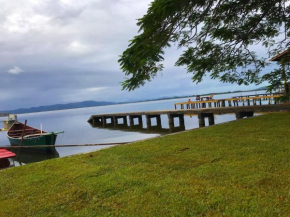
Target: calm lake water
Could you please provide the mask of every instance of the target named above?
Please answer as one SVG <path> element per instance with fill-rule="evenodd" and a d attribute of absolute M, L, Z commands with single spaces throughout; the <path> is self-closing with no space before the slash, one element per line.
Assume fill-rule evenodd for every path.
<path fill-rule="evenodd" d="M 149 133 L 144 130 L 140 132 L 125 131 L 114 129 L 93 128 L 87 121 L 91 115 L 97 114 L 110 113 L 130 112 L 137 111 L 164 110 L 174 109 L 174 103 L 181 102 L 186 102 L 188 98 L 136 103 L 85 108 L 66 110 L 45 112 L 24 114 L 18 115 L 18 120 L 21 122 L 28 120 L 27 124 L 36 128 L 40 128 L 41 122 L 44 130 L 49 132 L 54 131 L 65 131 L 65 133 L 58 136 L 56 143 L 55 145 L 99 143 L 107 143 L 130 142 L 158 136 L 163 133 L 155 132 Z M 28 163 L 37 162 L 50 158 L 61 157 L 98 150 L 102 148 L 106 148 L 106 146 L 100 147 L 80 147 L 56 148 L 57 152 L 53 154 L 46 154 L 23 152 L 21 149 L 20 159 L 24 164 Z M 187 130 L 195 128 L 198 128 L 198 120 L 197 116 L 185 116 L 185 129 Z M 229 114 L 225 115 L 215 115 L 215 123 L 217 124 L 235 120 L 235 114 Z M 255 92 L 251 92 L 219 95 L 213 97 L 216 99 L 230 98 L 236 96 L 258 94 L 264 93 L 264 91 L 259 91 Z M 0 146 L 10 146 L 9 142 L 6 136 L 6 132 L 0 132 Z M 162 128 L 168 128 L 168 120 L 167 115 L 162 115 Z M 143 117 L 143 126 L 146 127 L 146 121 Z M 179 121 L 175 119 L 177 126 Z M 196 100 L 192 97 L 192 101 Z M 205 125 L 208 125 L 207 120 Z M 154 121 L 151 122 L 155 125 Z"/>

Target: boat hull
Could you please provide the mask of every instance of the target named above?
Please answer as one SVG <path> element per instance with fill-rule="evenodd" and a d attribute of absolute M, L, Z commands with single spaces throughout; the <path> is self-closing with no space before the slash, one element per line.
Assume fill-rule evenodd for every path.
<path fill-rule="evenodd" d="M 56 141 L 57 135 L 52 133 L 48 134 L 46 134 L 37 136 L 32 138 L 24 138 L 22 144 L 22 146 L 38 146 L 42 145 L 43 146 L 52 145 L 54 146 Z M 8 137 L 8 138 L 10 142 L 11 146 L 21 146 L 21 138 L 14 138 Z M 42 147 L 40 148 L 33 148 L 33 150 L 49 152 L 53 152 L 55 151 L 55 147 Z"/>

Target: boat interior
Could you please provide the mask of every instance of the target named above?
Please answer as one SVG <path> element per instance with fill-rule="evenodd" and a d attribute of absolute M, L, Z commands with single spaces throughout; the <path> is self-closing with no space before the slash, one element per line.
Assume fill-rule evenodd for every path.
<path fill-rule="evenodd" d="M 23 133 L 24 128 L 24 124 L 20 123 L 21 122 L 17 122 L 12 125 L 12 127 L 8 130 L 7 134 L 9 137 L 16 138 L 21 138 Z M 41 133 L 41 130 L 37 129 L 34 128 L 26 125 L 24 135 L 26 137 L 40 136 L 39 135 L 47 133 L 48 132 L 42 131 Z"/>

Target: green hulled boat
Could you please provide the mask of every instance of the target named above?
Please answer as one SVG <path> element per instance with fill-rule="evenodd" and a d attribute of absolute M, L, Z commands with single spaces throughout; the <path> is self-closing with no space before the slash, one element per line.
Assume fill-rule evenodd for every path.
<path fill-rule="evenodd" d="M 10 128 L 7 132 L 7 136 L 10 142 L 11 146 L 21 146 L 22 134 L 23 136 L 24 134 L 23 138 L 22 146 L 40 146 L 55 145 L 57 134 L 63 132 L 46 132 L 26 125 L 26 127 L 23 123 L 19 122 L 15 122 Z M 39 147 L 32 150 L 35 150 L 49 152 L 53 152 L 55 151 L 55 147 Z"/>

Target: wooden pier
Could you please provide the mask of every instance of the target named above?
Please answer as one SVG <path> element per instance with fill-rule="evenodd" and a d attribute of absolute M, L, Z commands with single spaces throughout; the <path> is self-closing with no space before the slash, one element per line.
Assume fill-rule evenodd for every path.
<path fill-rule="evenodd" d="M 189 109 L 210 108 L 231 107 L 240 106 L 238 102 L 241 102 L 242 106 L 251 106 L 262 105 L 262 101 L 267 101 L 267 105 L 276 104 L 278 103 L 274 99 L 282 96 L 280 95 L 270 95 L 262 94 L 264 95 L 251 97 L 252 96 L 244 97 L 236 97 L 225 99 L 216 99 L 201 101 L 193 101 L 177 103 L 173 104 L 176 110 L 180 105 L 180 109 Z"/>
<path fill-rule="evenodd" d="M 167 115 L 168 119 L 169 129 L 170 132 L 174 132 L 175 129 L 179 127 L 184 127 L 184 115 L 197 115 L 199 120 L 199 127 L 205 127 L 205 118 L 207 118 L 209 122 L 209 125 L 214 125 L 214 115 L 227 114 L 235 114 L 237 119 L 240 119 L 246 117 L 252 117 L 256 113 L 273 112 L 286 111 L 290 111 L 290 104 L 274 104 L 272 105 L 264 105 L 246 106 L 224 107 L 189 109 L 163 110 L 157 111 L 130 112 L 125 113 L 105 114 L 99 114 L 91 116 L 88 121 L 92 126 L 106 128 L 120 128 L 128 126 L 127 119 L 129 119 L 130 125 L 133 128 L 137 126 L 142 127 L 143 123 L 142 120 L 142 116 L 145 116 L 148 130 L 152 129 L 156 126 L 152 126 L 152 118 L 156 119 L 157 128 L 161 126 L 161 115 Z M 174 117 L 179 119 L 180 126 L 174 126 Z M 133 124 L 136 118 L 138 120 L 137 124 Z"/>

